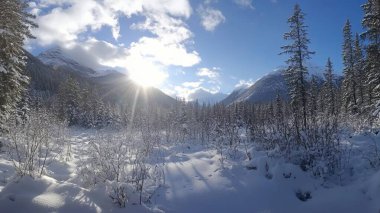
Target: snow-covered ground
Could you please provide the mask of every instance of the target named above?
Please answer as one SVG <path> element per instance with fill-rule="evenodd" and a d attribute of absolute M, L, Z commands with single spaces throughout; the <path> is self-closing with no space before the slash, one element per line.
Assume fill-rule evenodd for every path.
<path fill-rule="evenodd" d="M 94 133 L 93 131 L 80 131 L 76 130 L 71 132 L 72 156 L 69 160 L 57 159 L 47 167 L 47 175 L 34 179 L 27 177 L 14 180 L 14 171 L 11 161 L 7 160 L 5 153 L 0 153 L 0 212 L 139 212 L 308 212 L 380 212 L 380 172 L 372 171 L 365 159 L 355 158 L 355 153 L 357 154 L 369 144 L 367 138 L 363 136 L 358 136 L 351 138 L 353 159 L 353 179 L 340 183 L 326 183 L 307 172 L 302 171 L 299 166 L 287 163 L 280 159 L 268 157 L 267 152 L 250 148 L 253 159 L 248 161 L 242 151 L 234 154 L 234 158 L 228 158 L 222 167 L 216 150 L 205 147 L 197 143 L 191 143 L 174 146 L 162 146 L 160 152 L 165 160 L 164 167 L 164 184 L 157 189 L 151 197 L 150 202 L 141 206 L 132 201 L 127 204 L 126 208 L 120 208 L 113 204 L 107 194 L 105 186 L 99 185 L 94 188 L 84 188 L 77 173 L 78 164 L 86 157 L 84 153 L 87 148 L 89 139 Z"/>

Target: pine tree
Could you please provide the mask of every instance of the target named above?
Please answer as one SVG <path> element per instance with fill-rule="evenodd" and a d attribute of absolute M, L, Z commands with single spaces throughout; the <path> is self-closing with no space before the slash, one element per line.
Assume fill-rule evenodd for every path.
<path fill-rule="evenodd" d="M 354 54 L 352 37 L 351 28 L 351 23 L 347 20 L 343 30 L 343 35 L 344 39 L 343 46 L 343 63 L 344 67 L 343 70 L 344 74 L 343 87 L 343 100 L 344 108 L 346 112 L 351 112 L 351 113 L 355 111 L 357 106 L 357 101 L 356 92 L 357 88 L 356 77 L 354 67 L 355 63 L 354 62 Z"/>
<path fill-rule="evenodd" d="M 0 129 L 3 122 L 8 118 L 10 114 L 15 112 L 16 107 L 26 89 L 28 82 L 28 77 L 24 74 L 25 60 L 23 47 L 25 38 L 33 38 L 29 29 L 36 26 L 32 21 L 33 16 L 26 12 L 27 4 L 21 0 L 1 0 L 0 5 L 0 83 Z"/>
<path fill-rule="evenodd" d="M 275 110 L 276 125 L 278 130 L 283 132 L 284 119 L 283 106 L 281 98 L 279 92 L 277 92 L 275 103 L 276 103 L 276 112 Z"/>
<path fill-rule="evenodd" d="M 79 86 L 79 84 L 74 78 L 70 77 L 67 80 L 61 84 L 58 93 L 58 114 L 60 118 L 65 119 L 69 122 L 69 125 L 75 125 L 80 124 L 79 122 L 80 116 L 81 96 L 81 90 Z"/>
<path fill-rule="evenodd" d="M 311 121 L 314 125 L 316 123 L 318 100 L 318 84 L 315 76 L 313 74 L 310 84 L 310 90 L 309 95 L 310 95 L 308 103 L 309 103 L 308 109 L 309 111 Z"/>
<path fill-rule="evenodd" d="M 300 120 L 301 120 L 304 129 L 306 129 L 307 123 L 307 104 L 306 77 L 308 74 L 308 70 L 306 64 L 306 60 L 310 59 L 312 54 L 314 54 L 314 52 L 309 51 L 308 44 L 311 42 L 308 38 L 307 27 L 304 22 L 305 14 L 301 11 L 300 7 L 297 3 L 294 8 L 294 12 L 292 16 L 287 20 L 290 25 L 290 32 L 284 33 L 284 39 L 288 41 L 292 41 L 292 43 L 288 45 L 281 47 L 283 51 L 281 54 L 287 54 L 291 57 L 286 61 L 288 65 L 285 75 L 289 90 L 289 93 L 291 100 L 292 109 L 295 116 L 295 124 L 299 136 Z"/>
<path fill-rule="evenodd" d="M 355 37 L 354 46 L 354 54 L 354 72 L 356 77 L 355 81 L 357 82 L 357 89 L 358 105 L 360 105 L 361 106 L 364 102 L 364 92 L 365 94 L 364 87 L 365 74 L 364 71 L 364 58 L 361 44 L 360 43 L 359 35 L 356 33 Z"/>
<path fill-rule="evenodd" d="M 362 26 L 366 31 L 361 34 L 362 38 L 366 39 L 368 41 L 365 48 L 367 53 L 365 59 L 364 68 L 366 72 L 366 87 L 368 98 L 368 105 L 371 106 L 378 100 L 380 99 L 380 36 L 380 0 L 368 0 L 362 7 L 364 11 L 364 18 L 362 21 Z"/>
<path fill-rule="evenodd" d="M 323 91 L 322 98 L 323 102 L 325 102 L 325 112 L 329 115 L 334 115 L 336 112 L 336 95 L 333 72 L 333 66 L 331 61 L 330 58 L 328 58 L 324 75 L 325 79 L 325 80 L 322 91 Z"/>

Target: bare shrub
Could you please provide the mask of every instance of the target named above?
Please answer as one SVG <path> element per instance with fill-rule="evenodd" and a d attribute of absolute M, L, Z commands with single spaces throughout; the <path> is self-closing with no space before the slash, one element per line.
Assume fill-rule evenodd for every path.
<path fill-rule="evenodd" d="M 58 119 L 45 110 L 35 111 L 37 110 L 29 112 L 29 118 L 21 122 L 15 119 L 11 120 L 9 132 L 5 135 L 8 139 L 7 147 L 8 153 L 19 176 L 29 175 L 33 177 L 42 175 L 47 164 L 61 153 L 66 145 L 66 123 L 58 120 Z"/>

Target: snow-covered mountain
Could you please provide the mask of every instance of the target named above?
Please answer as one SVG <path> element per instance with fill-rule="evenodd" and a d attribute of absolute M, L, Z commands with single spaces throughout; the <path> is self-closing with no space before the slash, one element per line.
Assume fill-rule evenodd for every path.
<path fill-rule="evenodd" d="M 84 66 L 80 64 L 65 53 L 62 49 L 58 47 L 54 47 L 54 48 L 49 49 L 39 54 L 37 57 L 40 61 L 56 70 L 66 70 L 79 73 L 82 75 L 87 76 L 97 75 L 98 73 L 94 70 L 88 67 Z"/>
<path fill-rule="evenodd" d="M 196 100 L 201 104 L 213 104 L 217 103 L 221 101 L 227 97 L 227 95 L 222 93 L 212 93 L 201 88 L 200 88 L 189 95 L 188 98 L 190 101 L 196 101 Z"/>
<path fill-rule="evenodd" d="M 136 94 L 139 94 L 136 100 L 137 102 L 147 104 L 154 104 L 160 106 L 166 106 L 174 104 L 175 100 L 164 93 L 160 90 L 155 88 L 142 88 L 129 79 L 127 75 L 113 70 L 108 70 L 96 71 L 79 63 L 66 54 L 59 48 L 53 48 L 42 53 L 37 57 L 27 53 L 28 60 L 27 63 L 27 71 L 31 78 L 31 82 L 34 89 L 44 91 L 48 91 L 51 95 L 57 92 L 60 84 L 66 80 L 70 76 L 75 79 L 83 85 L 88 85 L 97 89 L 104 100 L 112 103 L 116 103 L 128 105 L 134 101 Z M 139 92 L 143 90 L 145 92 Z"/>
<path fill-rule="evenodd" d="M 239 88 L 235 90 L 227 97 L 222 101 L 223 104 L 228 105 L 235 102 L 245 102 L 245 101 L 253 103 L 267 103 L 275 100 L 278 93 L 283 99 L 288 99 L 287 86 L 284 76 L 284 67 L 279 67 L 279 68 L 267 74 L 256 81 L 253 85 L 248 88 Z M 308 80 L 310 81 L 311 77 L 314 76 L 316 77 L 318 82 L 322 83 L 324 78 L 323 77 L 323 68 L 318 66 L 309 64 L 308 66 L 309 70 Z M 340 78 L 338 75 L 336 80 L 338 83 Z"/>
<path fill-rule="evenodd" d="M 253 85 L 248 88 L 243 88 L 236 90 L 230 94 L 227 98 L 222 101 L 225 105 L 228 105 L 235 102 L 245 102 L 245 101 L 253 103 L 265 103 L 270 102 L 275 99 L 275 98 L 278 93 L 283 97 L 287 98 L 287 88 L 282 69 L 278 69 L 269 73 L 256 81 Z"/>
<path fill-rule="evenodd" d="M 221 101 L 221 103 L 225 104 L 226 105 L 227 105 L 234 102 L 235 101 L 244 93 L 248 90 L 250 86 L 246 85 L 241 85 L 243 86 L 240 86 L 234 89 L 226 98 Z"/>

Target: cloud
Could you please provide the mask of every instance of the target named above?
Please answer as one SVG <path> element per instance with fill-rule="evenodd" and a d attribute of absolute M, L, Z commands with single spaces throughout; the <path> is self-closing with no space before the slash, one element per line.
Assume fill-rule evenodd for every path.
<path fill-rule="evenodd" d="M 251 86 L 255 83 L 252 79 L 248 79 L 250 80 L 239 80 L 239 81 L 235 86 L 236 90 L 238 88 L 247 88 Z"/>
<path fill-rule="evenodd" d="M 170 66 L 190 67 L 200 63 L 201 59 L 198 53 L 192 49 L 193 35 L 185 22 L 192 15 L 192 9 L 188 0 L 177 0 L 173 1 L 163 0 L 142 0 L 136 1 L 116 0 L 41 0 L 36 4 L 32 4 L 34 12 L 37 16 L 36 22 L 40 26 L 32 32 L 37 38 L 36 43 L 41 46 L 61 46 L 79 62 L 95 69 L 101 68 L 105 66 L 124 69 L 130 73 L 135 73 L 143 71 L 160 73 L 167 77 L 167 71 Z M 135 41 L 129 44 L 118 43 L 118 39 L 121 37 L 119 20 L 122 16 L 129 18 L 136 16 L 144 18 L 130 25 L 130 29 L 147 32 Z M 90 36 L 104 27 L 110 28 L 115 41 L 111 43 Z"/>
<path fill-rule="evenodd" d="M 240 6 L 244 8 L 248 8 L 253 10 L 255 9 L 252 3 L 252 0 L 234 0 L 235 3 Z"/>
<path fill-rule="evenodd" d="M 34 10 L 38 11 L 36 21 L 39 26 L 40 27 L 33 30 L 33 34 L 37 37 L 37 42 L 42 45 L 58 44 L 63 45 L 73 44 L 80 38 L 79 35 L 89 31 L 94 32 L 100 30 L 102 26 L 108 26 L 112 28 L 113 37 L 116 39 L 120 36 L 119 33 L 120 28 L 118 22 L 118 18 L 116 13 L 105 6 L 100 1 L 88 0 L 75 1 L 71 0 L 42 0 Z M 52 7 L 50 11 L 43 13 L 40 11 L 45 11 Z"/>
<path fill-rule="evenodd" d="M 197 76 L 206 77 L 207 77 L 211 79 L 215 79 L 219 78 L 219 76 L 220 68 L 214 67 L 213 68 L 209 69 L 211 68 L 199 68 L 197 74 L 196 72 Z"/>
<path fill-rule="evenodd" d="M 214 31 L 218 25 L 225 22 L 226 18 L 225 17 L 220 10 L 214 9 L 212 8 L 208 5 L 200 5 L 197 11 L 201 19 L 201 24 L 204 28 L 205 30 L 210 31 Z"/>
<path fill-rule="evenodd" d="M 184 82 L 179 85 L 169 85 L 162 89 L 165 93 L 174 97 L 178 97 L 183 98 L 186 100 L 191 100 L 190 95 L 201 89 L 213 94 L 220 92 L 221 88 L 220 72 L 221 68 L 215 67 L 210 68 L 202 67 L 204 68 L 199 68 L 195 74 L 200 78 L 195 81 L 188 81 Z"/>
<path fill-rule="evenodd" d="M 199 88 L 203 82 L 202 78 L 200 81 L 190 82 L 185 82 L 181 84 L 185 87 L 192 88 Z"/>
<path fill-rule="evenodd" d="M 111 43 L 104 41 L 97 40 L 96 38 L 91 37 L 88 39 L 80 43 L 75 44 L 63 49 L 65 53 L 77 61 L 84 65 L 94 69 L 105 69 L 105 67 L 125 67 L 125 59 L 129 56 L 129 52 L 127 48 L 120 47 Z"/>
<path fill-rule="evenodd" d="M 208 88 L 204 86 L 200 86 L 194 87 L 194 85 L 188 85 L 186 86 L 182 84 L 183 85 L 179 85 L 175 86 L 171 85 L 172 86 L 166 89 L 163 89 L 164 92 L 169 95 L 173 97 L 177 97 L 182 98 L 188 101 L 192 100 L 191 99 L 191 95 L 200 90 L 203 90 L 212 94 L 216 94 L 216 93 L 220 92 L 220 87 L 214 87 Z"/>

